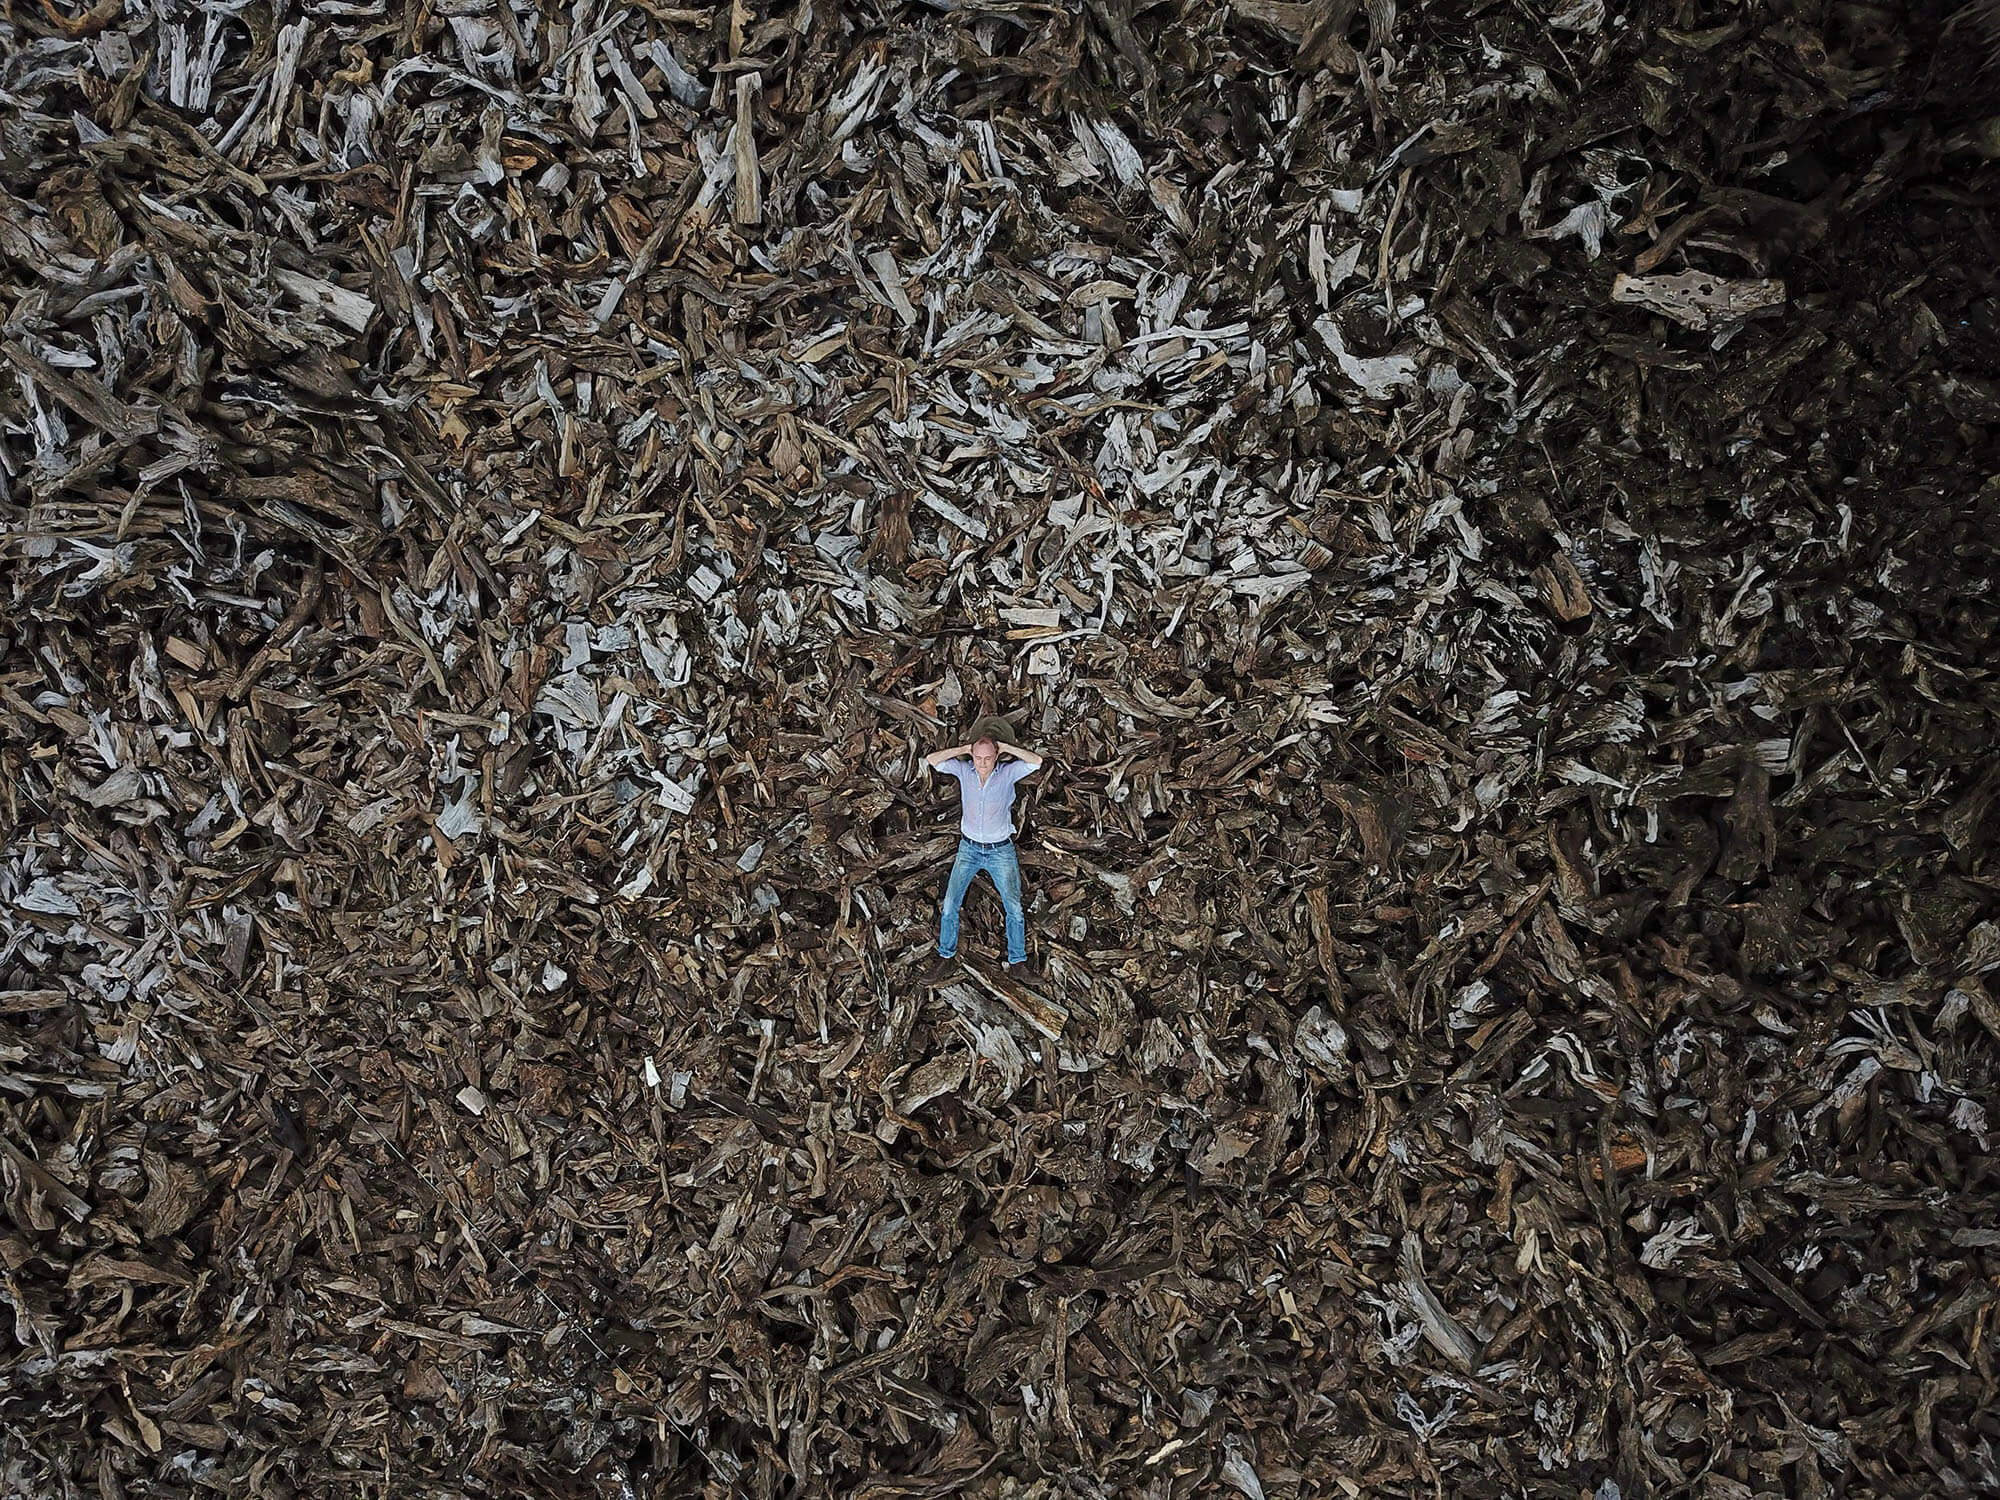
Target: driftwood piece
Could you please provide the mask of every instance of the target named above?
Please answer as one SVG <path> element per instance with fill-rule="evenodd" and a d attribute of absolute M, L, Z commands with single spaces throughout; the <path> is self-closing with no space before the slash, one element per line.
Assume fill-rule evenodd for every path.
<path fill-rule="evenodd" d="M 1644 307 L 1699 331 L 1778 310 L 1786 300 L 1785 283 L 1779 279 L 1744 280 L 1723 278 L 1692 270 L 1672 275 L 1632 276 L 1621 273 L 1613 280 L 1612 301 Z"/>

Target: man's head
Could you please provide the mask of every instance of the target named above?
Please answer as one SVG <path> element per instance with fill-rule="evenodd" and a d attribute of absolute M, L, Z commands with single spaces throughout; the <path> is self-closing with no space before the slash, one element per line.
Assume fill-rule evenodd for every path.
<path fill-rule="evenodd" d="M 982 776 L 989 774 L 997 762 L 1000 744 L 1012 736 L 1011 726 L 997 715 L 983 715 L 971 725 L 968 739 L 975 767 Z"/>

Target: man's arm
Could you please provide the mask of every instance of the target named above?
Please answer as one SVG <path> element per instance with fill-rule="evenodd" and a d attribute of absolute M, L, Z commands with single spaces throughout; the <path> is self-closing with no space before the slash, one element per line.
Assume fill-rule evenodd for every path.
<path fill-rule="evenodd" d="M 938 769 L 950 760 L 971 755 L 970 745 L 961 745 L 933 752 L 925 756 L 926 764 L 933 770 Z"/>
<path fill-rule="evenodd" d="M 1010 743 L 1000 742 L 998 746 L 999 751 L 1025 762 L 1029 771 L 1039 768 L 1043 763 L 1045 757 Z"/>

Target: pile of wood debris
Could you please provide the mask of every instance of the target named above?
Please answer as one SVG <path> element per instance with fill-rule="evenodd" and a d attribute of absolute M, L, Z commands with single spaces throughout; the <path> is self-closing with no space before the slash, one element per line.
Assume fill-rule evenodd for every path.
<path fill-rule="evenodd" d="M 0 22 L 0 496 L 9 608 L 0 623 L 0 1287 L 13 1321 L 0 1397 L 0 1489 L 38 1495 L 1462 1496 L 1973 1496 L 2000 1488 L 1995 1167 L 2000 340 L 1993 6 L 1906 18 L 1874 5 L 1333 0 L 524 5 L 363 0 L 22 0 Z M 922 756 L 996 709 L 1049 761 L 1019 805 L 1036 975 L 919 984 L 956 825 Z M 968 903 L 965 952 L 998 956 L 999 911 L 983 886 Z"/>

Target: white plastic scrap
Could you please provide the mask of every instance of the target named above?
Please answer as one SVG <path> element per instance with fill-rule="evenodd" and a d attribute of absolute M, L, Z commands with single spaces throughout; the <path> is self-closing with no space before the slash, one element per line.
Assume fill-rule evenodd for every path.
<path fill-rule="evenodd" d="M 1449 1396 L 1435 1417 L 1428 1416 L 1408 1392 L 1399 1392 L 1396 1401 L 1396 1413 L 1420 1440 L 1426 1442 L 1452 1420 L 1457 1410 L 1457 1399 L 1455 1395 Z"/>
<path fill-rule="evenodd" d="M 457 800 L 446 804 L 436 816 L 435 825 L 438 835 L 453 842 L 467 834 L 479 831 L 483 826 L 483 820 L 475 804 L 476 778 L 469 776 L 461 782 Z"/>
<path fill-rule="evenodd" d="M 1301 1016 L 1295 1028 L 1293 1044 L 1300 1055 L 1313 1065 L 1331 1073 L 1345 1072 L 1350 1038 L 1340 1022 L 1327 1014 L 1322 1007 L 1314 1005 Z"/>
<path fill-rule="evenodd" d="M 1651 1269 L 1665 1270 L 1671 1267 L 1682 1250 L 1713 1244 L 1713 1237 L 1700 1230 L 1698 1222 L 1691 1214 L 1669 1221 L 1650 1237 L 1641 1250 L 1640 1260 Z"/>
<path fill-rule="evenodd" d="M 1232 1442 L 1220 1470 L 1222 1478 L 1251 1500 L 1265 1500 L 1265 1494 L 1259 1476 L 1244 1454 Z"/>
<path fill-rule="evenodd" d="M 1360 386 L 1374 399 L 1387 399 L 1395 387 L 1415 387 L 1417 383 L 1417 362 L 1412 356 L 1390 355 L 1374 357 L 1359 357 L 1349 353 L 1338 325 L 1330 315 L 1323 315 L 1313 323 L 1315 330 L 1334 354 L 1343 374 Z"/>
<path fill-rule="evenodd" d="M 1982 1152 L 1988 1151 L 1988 1117 L 1985 1108 L 1969 1097 L 1961 1097 L 1954 1106 L 1950 1119 L 1953 1128 L 1966 1132 L 1976 1139 Z"/>
<path fill-rule="evenodd" d="M 27 891 L 14 899 L 14 904 L 24 910 L 53 915 L 77 915 L 80 909 L 74 899 L 60 890 L 53 876 L 41 876 L 36 879 Z"/>

